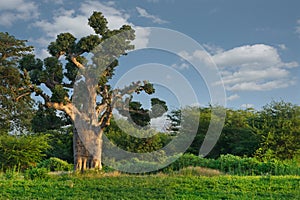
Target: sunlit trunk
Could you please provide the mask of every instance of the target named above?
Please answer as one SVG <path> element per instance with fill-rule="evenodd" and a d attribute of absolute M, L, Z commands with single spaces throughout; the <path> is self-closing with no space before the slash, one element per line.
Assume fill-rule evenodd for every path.
<path fill-rule="evenodd" d="M 81 130 L 80 134 L 79 135 L 76 129 L 74 129 L 73 141 L 74 159 L 74 169 L 77 171 L 84 171 L 87 169 L 94 169 L 101 170 L 102 168 L 101 158 L 102 154 L 102 135 L 103 131 L 101 129 L 99 133 L 95 133 L 94 130 Z"/>

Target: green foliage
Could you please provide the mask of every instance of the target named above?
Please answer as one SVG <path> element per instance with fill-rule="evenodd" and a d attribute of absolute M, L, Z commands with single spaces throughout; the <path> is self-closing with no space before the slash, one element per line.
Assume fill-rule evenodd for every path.
<path fill-rule="evenodd" d="M 226 120 L 221 134 L 216 144 L 207 157 L 212 158 L 217 158 L 224 154 L 231 154 L 239 156 L 254 156 L 262 160 L 268 160 L 272 158 L 284 160 L 287 159 L 292 159 L 299 156 L 300 142 L 300 117 L 300 107 L 292 104 L 281 101 L 282 102 L 272 102 L 264 107 L 262 111 L 256 111 L 252 109 L 242 110 L 238 110 L 226 109 Z M 204 108 L 193 107 L 175 111 L 174 111 L 168 116 L 171 122 L 170 131 L 174 134 L 184 133 L 188 134 L 192 132 L 192 128 L 198 120 L 199 124 L 196 136 L 195 137 L 187 152 L 197 155 L 206 135 L 211 120 L 218 120 L 218 116 L 212 116 L 212 107 Z M 188 124 L 182 123 L 182 112 L 188 113 Z"/>
<path fill-rule="evenodd" d="M 112 120 L 110 126 L 106 129 L 105 133 L 109 140 L 121 148 L 127 151 L 141 153 L 151 152 L 159 150 L 163 147 L 168 144 L 171 139 L 172 138 L 164 133 L 159 133 L 152 129 L 146 130 L 148 129 L 143 129 L 137 128 L 133 125 L 128 123 L 126 120 L 119 119 L 117 120 Z M 139 137 L 133 137 L 137 135 Z M 130 135 L 127 133 L 131 133 Z"/>
<path fill-rule="evenodd" d="M 169 172 L 178 171 L 181 169 L 191 166 L 198 167 L 202 167 L 220 170 L 222 172 L 227 173 L 233 175 L 261 175 L 265 174 L 276 175 L 300 175 L 300 167 L 296 161 L 282 161 L 274 159 L 267 161 L 259 161 L 258 159 L 249 157 L 241 157 L 228 154 L 226 155 L 222 155 L 217 159 L 212 159 L 199 157 L 191 154 L 184 154 L 180 158 L 170 165 L 161 171 Z"/>
<path fill-rule="evenodd" d="M 75 47 L 75 43 L 76 39 L 72 34 L 68 33 L 62 33 L 58 35 L 57 34 L 57 38 L 55 42 L 51 42 L 49 46 L 48 45 L 48 50 L 50 54 L 54 57 L 59 57 L 61 53 L 71 53 L 70 51 Z"/>
<path fill-rule="evenodd" d="M 55 178 L 48 180 L 38 180 L 33 181 L 23 180 L 0 180 L 0 199 L 93 199 L 158 199 L 249 199 L 256 199 L 260 200 L 271 199 L 298 199 L 300 188 L 299 184 L 300 178 L 291 176 L 283 177 L 251 177 L 221 176 L 205 177 L 191 176 L 187 177 L 183 176 L 167 176 L 163 175 L 139 176 L 134 176 L 121 175 L 117 176 L 105 176 L 100 178 L 86 177 L 71 177 L 67 179 L 61 179 Z"/>
<path fill-rule="evenodd" d="M 1 165 L 4 170 L 11 169 L 16 166 L 18 170 L 23 170 L 30 166 L 36 165 L 45 155 L 45 151 L 50 148 L 48 141 L 48 135 L 23 135 L 19 136 L 9 135 L 0 136 L 0 161 Z"/>
<path fill-rule="evenodd" d="M 12 180 L 17 178 L 19 176 L 19 172 L 17 170 L 15 165 L 14 167 L 6 170 L 4 174 L 4 178 L 8 180 Z"/>
<path fill-rule="evenodd" d="M 32 126 L 32 130 L 37 133 L 47 132 L 45 131 L 50 130 L 60 129 L 61 127 L 62 126 L 67 124 L 67 120 L 62 117 L 58 116 L 55 109 L 51 108 L 47 108 L 40 104 L 38 109 L 35 114 L 31 122 Z"/>
<path fill-rule="evenodd" d="M 52 83 L 50 84 L 61 83 L 63 80 L 63 67 L 61 63 L 58 59 L 59 58 L 53 57 L 49 57 L 44 59 L 45 72 L 45 76 L 48 78 L 50 78 Z M 58 85 L 56 86 L 60 86 L 62 85 Z"/>
<path fill-rule="evenodd" d="M 108 30 L 107 23 L 108 25 L 108 23 L 106 19 L 101 12 L 94 12 L 90 18 L 89 17 L 89 21 L 88 23 L 94 30 L 96 34 L 104 35 Z"/>
<path fill-rule="evenodd" d="M 10 35 L 6 32 L 0 32 L 0 66 L 15 66 L 20 58 L 28 53 L 33 51 L 33 47 L 31 46 L 27 46 L 26 44 L 27 40 L 20 40 L 15 38 L 14 36 Z"/>
<path fill-rule="evenodd" d="M 168 108 L 165 101 L 163 101 L 157 98 L 152 98 L 151 101 L 151 108 L 152 106 L 150 117 L 152 118 L 156 118 L 162 116 L 168 109 Z"/>
<path fill-rule="evenodd" d="M 150 123 L 150 121 L 149 110 L 146 110 L 142 108 L 142 104 L 139 102 L 132 101 L 129 105 L 130 111 L 129 111 L 131 119 L 134 123 L 138 125 L 143 127 L 149 125 Z"/>
<path fill-rule="evenodd" d="M 262 142 L 260 148 L 256 151 L 256 156 L 262 159 L 276 158 L 281 159 L 291 159 L 296 156 L 299 152 L 300 146 L 300 106 L 295 105 L 281 101 L 279 102 L 274 102 L 274 101 L 264 107 L 260 114 L 258 121 L 255 125 L 255 127 L 258 133 L 262 138 Z"/>
<path fill-rule="evenodd" d="M 26 92 L 19 90 L 20 87 L 26 91 L 25 79 L 20 73 L 17 68 L 9 66 L 0 66 L 0 110 L 0 129 L 5 132 L 12 131 L 16 129 L 21 130 L 26 128 L 29 129 L 30 127 L 30 120 L 32 116 L 33 111 L 32 106 L 33 108 L 33 102 L 30 97 Z"/>
<path fill-rule="evenodd" d="M 51 177 L 48 174 L 49 170 L 45 168 L 41 168 L 33 167 L 34 168 L 30 168 L 26 170 L 24 174 L 24 178 L 28 180 L 44 179 L 48 179 Z"/>
<path fill-rule="evenodd" d="M 58 158 L 52 157 L 51 158 L 44 160 L 37 165 L 38 168 L 45 168 L 50 171 L 69 171 L 73 170 L 73 165 L 65 161 Z"/>
<path fill-rule="evenodd" d="M 23 129 L 29 128 L 30 120 L 32 116 L 32 112 L 33 102 L 30 97 L 29 78 L 26 73 L 20 73 L 17 67 L 18 61 L 24 56 L 30 53 L 34 49 L 30 46 L 26 46 L 26 40 L 19 40 L 12 36 L 7 33 L 0 32 L 0 128 L 3 132 L 14 131 L 20 131 Z"/>
<path fill-rule="evenodd" d="M 57 102 L 62 103 L 62 101 L 65 105 L 67 103 L 65 98 L 68 94 L 68 92 L 63 86 L 59 85 L 55 85 L 52 91 L 53 93 L 51 97 L 51 101 L 53 102 Z"/>
<path fill-rule="evenodd" d="M 60 159 L 65 160 L 70 163 L 73 163 L 74 160 L 73 155 L 73 127 L 68 127 L 70 128 L 65 128 L 57 130 L 47 131 L 47 133 L 49 136 L 49 143 L 52 147 L 46 151 L 46 154 L 47 158 L 54 157 L 56 157 Z"/>

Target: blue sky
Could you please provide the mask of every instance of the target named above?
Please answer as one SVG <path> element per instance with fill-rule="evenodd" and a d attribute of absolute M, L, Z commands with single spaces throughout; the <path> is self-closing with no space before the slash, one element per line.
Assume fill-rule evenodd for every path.
<path fill-rule="evenodd" d="M 298 104 L 300 99 L 299 85 L 300 71 L 300 1 L 296 0 L 283 1 L 275 0 L 191 0 L 184 1 L 176 0 L 154 0 L 84 1 L 46 0 L 35 1 L 31 0 L 0 0 L 0 31 L 7 32 L 19 38 L 29 40 L 29 44 L 35 46 L 36 55 L 42 58 L 47 56 L 47 46 L 59 32 L 70 32 L 78 38 L 92 33 L 87 24 L 87 20 L 94 10 L 101 11 L 108 18 L 110 28 L 117 28 L 124 24 L 130 24 L 137 30 L 138 38 L 134 43 L 138 46 L 143 47 L 147 46 L 149 34 L 144 27 L 159 27 L 166 28 L 180 32 L 193 39 L 198 43 L 210 54 L 211 62 L 215 63 L 221 76 L 226 94 L 226 107 L 235 108 L 254 107 L 258 109 L 274 100 L 282 100 Z M 202 51 L 188 52 L 184 47 L 180 52 L 181 57 L 165 52 L 146 49 L 139 52 L 135 52 L 121 60 L 121 65 L 128 66 L 147 65 L 147 63 L 159 63 L 175 70 L 173 75 L 181 75 L 191 84 L 200 105 L 208 105 L 210 101 L 210 95 L 203 77 L 195 75 L 192 65 L 184 60 L 188 58 L 192 60 L 203 59 Z M 170 105 L 176 107 L 180 99 L 174 100 L 171 89 L 158 86 L 158 95 L 167 100 L 172 96 Z M 121 70 L 118 75 L 119 79 L 127 72 Z M 175 44 L 181 46 L 180 41 L 171 41 Z M 166 72 L 166 80 L 172 76 Z M 178 89 L 184 91 L 183 84 Z M 153 74 L 160 73 L 156 70 Z"/>

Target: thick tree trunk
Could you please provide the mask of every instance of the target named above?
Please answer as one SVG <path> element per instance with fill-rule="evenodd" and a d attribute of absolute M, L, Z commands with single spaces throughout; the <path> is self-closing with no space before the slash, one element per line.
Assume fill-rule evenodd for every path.
<path fill-rule="evenodd" d="M 81 131 L 80 136 L 75 128 L 74 129 L 73 141 L 74 161 L 74 170 L 77 171 L 84 171 L 87 169 L 94 169 L 101 170 L 102 168 L 101 158 L 102 154 L 102 133 L 103 131 L 101 129 L 100 133 L 94 134 L 96 133 L 92 131 L 94 130 L 89 130 Z"/>

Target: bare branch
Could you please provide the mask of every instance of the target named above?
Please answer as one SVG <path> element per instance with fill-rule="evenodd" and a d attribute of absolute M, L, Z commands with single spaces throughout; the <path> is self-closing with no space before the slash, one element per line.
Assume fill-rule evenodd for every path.
<path fill-rule="evenodd" d="M 70 60 L 77 66 L 77 68 L 81 69 L 85 69 L 85 66 L 81 64 L 81 63 L 77 61 L 76 57 L 72 56 L 71 56 Z"/>
<path fill-rule="evenodd" d="M 15 101 L 17 102 L 23 97 L 27 96 L 31 94 L 31 92 L 27 92 L 17 97 Z"/>

